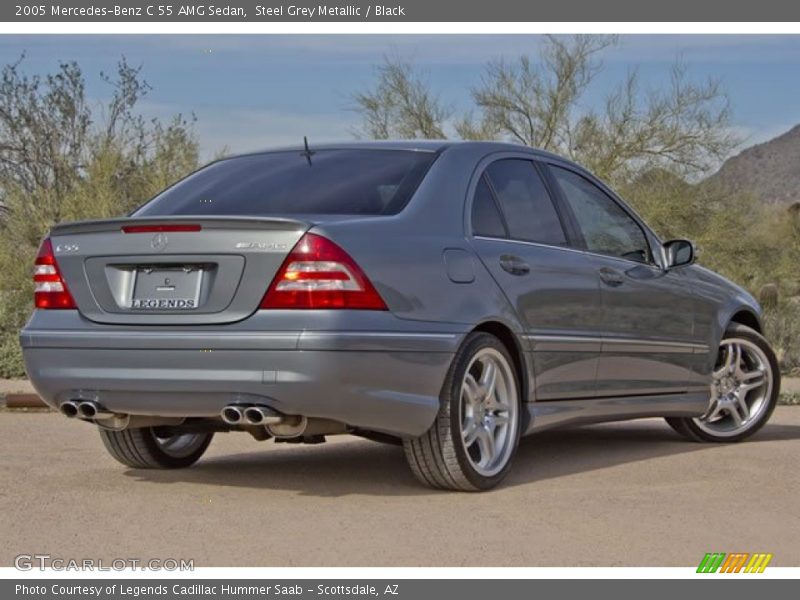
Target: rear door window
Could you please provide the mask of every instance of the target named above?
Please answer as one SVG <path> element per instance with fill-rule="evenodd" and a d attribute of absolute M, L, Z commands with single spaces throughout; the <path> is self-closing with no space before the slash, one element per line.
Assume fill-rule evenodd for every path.
<path fill-rule="evenodd" d="M 503 159 L 493 163 L 486 169 L 486 174 L 499 203 L 511 238 L 519 240 L 556 245 L 565 245 L 567 241 L 562 225 L 552 200 L 540 175 L 531 161 L 522 159 Z"/>
<path fill-rule="evenodd" d="M 298 151 L 277 152 L 242 156 L 218 161 L 194 173 L 166 190 L 135 212 L 134 216 L 191 215 L 251 216 L 286 214 L 390 215 L 398 213 L 405 207 L 437 155 L 430 152 L 398 150 L 334 149 L 314 151 L 309 157 Z"/>
<path fill-rule="evenodd" d="M 508 234 L 495 198 L 486 180 L 486 176 L 482 176 L 476 189 L 472 207 L 472 221 L 473 235 L 486 237 L 505 238 Z"/>

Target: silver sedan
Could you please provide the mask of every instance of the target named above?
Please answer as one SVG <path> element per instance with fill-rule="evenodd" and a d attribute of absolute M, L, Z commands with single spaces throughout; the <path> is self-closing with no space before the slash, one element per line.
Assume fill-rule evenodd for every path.
<path fill-rule="evenodd" d="M 694 263 L 694 247 L 686 240 L 662 241 L 614 192 L 578 165 L 542 151 L 500 143 L 397 142 L 344 144 L 265 151 L 218 160 L 181 180 L 125 218 L 56 225 L 43 242 L 34 270 L 36 310 L 20 335 L 28 374 L 42 398 L 66 416 L 95 424 L 110 455 L 131 468 L 185 468 L 200 458 L 216 431 L 242 431 L 261 441 L 320 443 L 329 435 L 346 433 L 401 445 L 419 481 L 438 488 L 472 491 L 493 488 L 508 472 L 521 435 L 566 424 L 661 416 L 678 432 L 695 441 L 732 442 L 751 436 L 769 419 L 780 389 L 775 355 L 761 334 L 761 309 L 743 289 Z"/>

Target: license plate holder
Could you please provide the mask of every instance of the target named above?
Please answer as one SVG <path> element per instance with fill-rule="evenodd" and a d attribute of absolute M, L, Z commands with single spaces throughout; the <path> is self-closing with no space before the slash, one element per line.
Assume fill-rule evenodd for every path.
<path fill-rule="evenodd" d="M 130 306 L 132 310 L 152 311 L 177 310 L 182 311 L 198 309 L 204 270 L 198 265 L 173 265 L 167 266 L 159 265 L 157 266 L 137 266 L 134 272 L 134 279 Z"/>

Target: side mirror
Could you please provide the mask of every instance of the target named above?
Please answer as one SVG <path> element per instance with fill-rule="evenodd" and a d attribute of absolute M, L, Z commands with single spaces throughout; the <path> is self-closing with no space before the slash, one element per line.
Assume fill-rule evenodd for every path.
<path fill-rule="evenodd" d="M 695 261 L 696 255 L 694 245 L 691 241 L 683 239 L 676 239 L 664 243 L 664 248 L 667 260 L 667 269 L 671 268 L 689 265 Z"/>

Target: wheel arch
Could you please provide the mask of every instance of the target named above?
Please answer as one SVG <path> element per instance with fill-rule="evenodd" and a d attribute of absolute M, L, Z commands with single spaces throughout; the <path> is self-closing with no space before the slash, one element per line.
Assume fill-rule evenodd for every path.
<path fill-rule="evenodd" d="M 763 333 L 763 328 L 761 320 L 757 314 L 748 309 L 740 309 L 730 317 L 728 324 L 735 323 L 749 327 L 759 333 Z"/>
<path fill-rule="evenodd" d="M 709 350 L 707 355 L 706 370 L 710 375 L 716 361 L 720 344 L 732 324 L 744 325 L 754 330 L 759 334 L 763 334 L 763 326 L 757 305 L 750 306 L 739 301 L 720 308 L 716 315 L 708 341 Z"/>
<path fill-rule="evenodd" d="M 522 345 L 518 337 L 510 327 L 504 323 L 499 321 L 490 320 L 483 322 L 472 330 L 474 332 L 484 332 L 495 336 L 502 342 L 508 351 L 512 358 L 517 375 L 520 382 L 521 392 L 521 397 L 523 401 L 523 408 L 529 397 L 530 385 L 530 375 L 524 350 Z M 528 411 L 522 410 L 523 420 Z"/>

